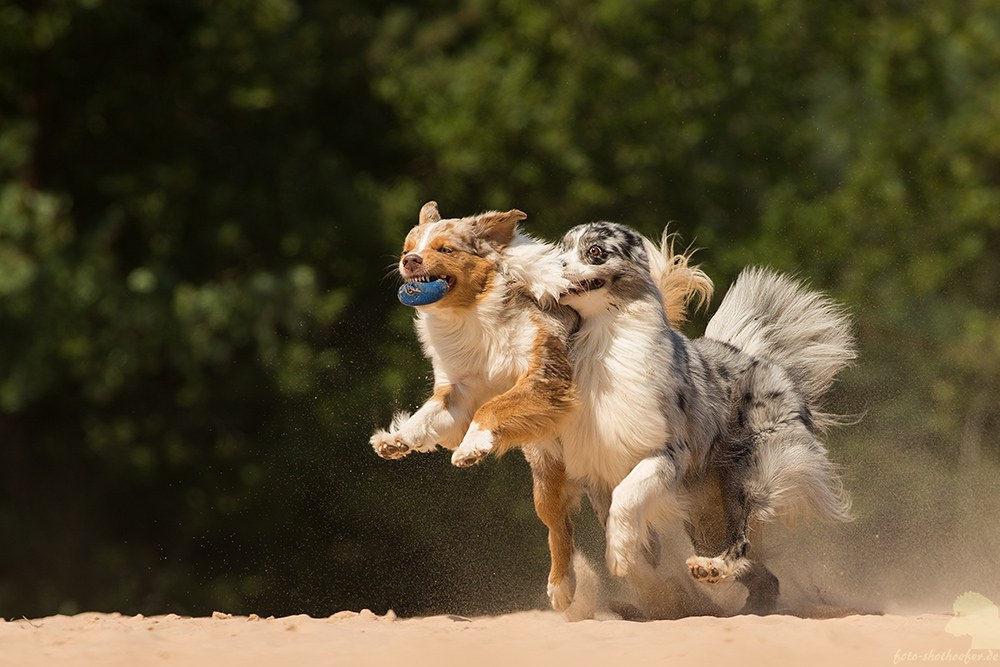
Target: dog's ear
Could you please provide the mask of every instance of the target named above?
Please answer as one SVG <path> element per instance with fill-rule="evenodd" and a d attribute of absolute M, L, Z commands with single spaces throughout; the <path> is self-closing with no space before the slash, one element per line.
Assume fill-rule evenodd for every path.
<path fill-rule="evenodd" d="M 481 215 L 476 221 L 475 227 L 477 232 L 480 236 L 501 246 L 508 244 L 513 238 L 515 229 L 518 222 L 527 218 L 526 214 L 519 210 L 513 209 L 504 213 L 492 212 Z"/>
<path fill-rule="evenodd" d="M 441 218 L 436 201 L 428 201 L 421 209 L 419 215 L 419 225 L 441 221 Z"/>

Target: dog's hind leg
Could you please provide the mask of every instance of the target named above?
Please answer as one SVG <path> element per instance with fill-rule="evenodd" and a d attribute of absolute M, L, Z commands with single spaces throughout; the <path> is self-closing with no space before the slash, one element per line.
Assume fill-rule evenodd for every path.
<path fill-rule="evenodd" d="M 579 485 L 567 479 L 565 468 L 561 460 L 537 446 L 524 446 L 524 454 L 531 467 L 533 478 L 533 491 L 536 513 L 549 530 L 548 538 L 551 562 L 547 591 L 551 604 L 556 610 L 563 611 L 573 602 L 575 591 L 575 575 L 572 564 L 574 548 L 573 541 L 574 527 L 569 513 L 579 502 L 581 491 Z"/>
<path fill-rule="evenodd" d="M 795 439 L 789 439 L 789 431 L 800 429 L 808 436 L 805 426 L 794 418 L 800 405 L 795 401 L 796 393 L 783 371 L 774 365 L 754 361 L 732 389 L 729 422 L 730 439 L 725 443 L 725 451 L 719 452 L 715 469 L 725 530 L 721 551 L 717 556 L 701 555 L 687 560 L 693 579 L 708 584 L 737 580 L 743 581 L 751 592 L 746 608 L 762 614 L 772 610 L 777 597 L 777 579 L 763 565 L 753 562 L 751 554 L 751 520 L 756 524 L 774 517 L 776 506 L 785 492 L 789 471 L 794 468 L 795 457 L 783 456 Z"/>
<path fill-rule="evenodd" d="M 675 463 L 669 455 L 665 454 L 641 460 L 614 490 L 606 527 L 606 558 L 609 571 L 616 576 L 625 576 L 636 566 L 642 567 L 640 555 L 655 569 L 657 559 L 651 555 L 658 552 L 655 533 L 650 526 L 681 517 L 683 513 L 677 493 L 678 483 L 678 471 Z"/>
<path fill-rule="evenodd" d="M 743 475 L 736 471 L 729 471 L 720 481 L 722 493 L 722 505 L 725 528 L 725 537 L 722 552 L 713 557 L 705 556 L 696 556 L 688 559 L 687 564 L 693 577 L 698 581 L 708 584 L 714 584 L 738 579 L 752 564 L 747 556 L 750 548 L 749 525 L 752 514 L 749 495 L 744 485 Z"/>
<path fill-rule="evenodd" d="M 746 491 L 740 488 L 725 490 L 723 500 L 726 524 L 725 548 L 715 557 L 696 556 L 688 559 L 687 564 L 695 580 L 708 584 L 716 584 L 726 581 L 737 581 L 745 585 L 748 590 L 748 597 L 740 613 L 761 615 L 773 612 L 776 607 L 779 590 L 779 582 L 776 576 L 762 563 L 757 559 L 752 541 L 753 527 L 757 522 L 752 521 L 752 509 L 746 498 Z"/>
<path fill-rule="evenodd" d="M 721 465 L 720 485 L 726 530 L 722 554 L 712 558 L 690 558 L 688 564 L 695 579 L 709 584 L 725 579 L 736 579 L 747 586 L 749 593 L 744 612 L 757 614 L 773 611 L 778 595 L 778 579 L 759 561 L 751 546 L 751 537 L 764 522 L 776 519 L 787 521 L 813 513 L 829 519 L 848 519 L 849 502 L 825 450 L 812 434 L 808 407 L 802 404 L 800 395 L 775 368 L 761 367 L 746 376 L 745 392 L 735 404 L 734 425 L 740 427 L 740 437 L 734 440 Z"/>

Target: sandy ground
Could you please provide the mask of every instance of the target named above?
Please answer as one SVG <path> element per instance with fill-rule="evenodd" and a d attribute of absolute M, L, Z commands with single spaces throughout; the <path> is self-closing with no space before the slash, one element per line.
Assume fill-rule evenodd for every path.
<path fill-rule="evenodd" d="M 1000 649 L 974 648 L 972 636 L 954 636 L 945 630 L 951 617 L 942 614 L 862 616 L 817 620 L 785 616 L 713 618 L 699 617 L 671 621 L 639 622 L 590 620 L 572 623 L 559 613 L 535 611 L 472 619 L 455 616 L 397 619 L 392 612 L 383 617 L 366 610 L 359 613 L 347 611 L 322 619 L 300 616 L 279 618 L 235 617 L 217 612 L 212 618 L 185 618 L 174 615 L 149 617 L 94 613 L 0 622 L 0 665 L 91 666 L 183 665 L 187 666 L 362 665 L 514 665 L 518 667 L 559 664 L 581 665 L 672 664 L 753 666 L 783 664 L 854 666 L 935 663 L 1000 665 Z"/>

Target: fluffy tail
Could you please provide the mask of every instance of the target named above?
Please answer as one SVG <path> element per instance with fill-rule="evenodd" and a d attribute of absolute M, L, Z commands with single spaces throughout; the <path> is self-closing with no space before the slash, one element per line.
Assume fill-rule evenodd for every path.
<path fill-rule="evenodd" d="M 785 430 L 764 437 L 756 459 L 754 472 L 744 490 L 757 519 L 765 522 L 777 519 L 790 528 L 800 518 L 814 516 L 827 521 L 851 521 L 851 501 L 840 478 L 838 466 L 829 460 L 825 447 L 806 431 Z"/>
<path fill-rule="evenodd" d="M 643 237 L 650 264 L 651 274 L 662 295 L 663 303 L 670 325 L 676 329 L 686 322 L 688 313 L 687 308 L 690 301 L 696 300 L 696 308 L 704 307 L 710 301 L 714 288 L 711 279 L 696 265 L 689 263 L 694 251 L 688 250 L 683 253 L 675 253 L 674 249 L 677 235 L 665 228 L 659 245 Z"/>
<path fill-rule="evenodd" d="M 856 357 L 849 319 L 841 307 L 824 295 L 808 290 L 798 281 L 763 268 L 750 268 L 743 271 L 725 297 L 706 328 L 705 336 L 731 344 L 752 355 L 763 358 L 782 366 L 812 406 L 829 388 L 837 373 Z"/>

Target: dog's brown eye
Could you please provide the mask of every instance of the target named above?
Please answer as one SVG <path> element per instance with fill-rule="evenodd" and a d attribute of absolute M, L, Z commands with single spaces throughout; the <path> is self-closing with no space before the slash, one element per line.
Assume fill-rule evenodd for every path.
<path fill-rule="evenodd" d="M 594 256 L 598 256 L 602 254 L 602 249 L 598 246 L 595 245 L 590 247 L 588 251 L 589 255 Z"/>

